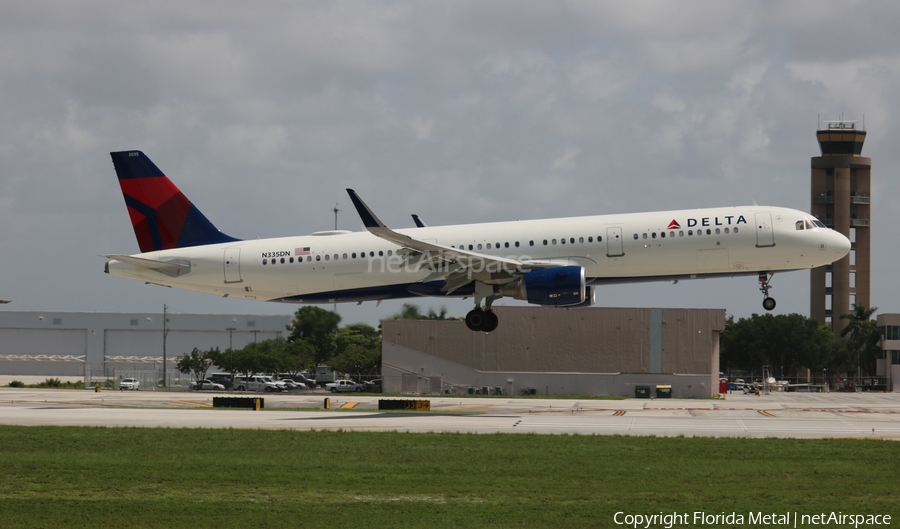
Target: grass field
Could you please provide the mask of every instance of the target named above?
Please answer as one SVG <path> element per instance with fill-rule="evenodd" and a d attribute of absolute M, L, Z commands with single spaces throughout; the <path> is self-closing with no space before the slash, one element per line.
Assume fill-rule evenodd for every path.
<path fill-rule="evenodd" d="M 584 436 L 435 434 L 43 427 L 0 427 L 0 523 L 4 527 L 355 527 L 615 527 L 613 513 L 732 512 L 866 513 L 900 515 L 896 493 L 896 464 L 899 445 L 890 441 L 678 438 Z"/>

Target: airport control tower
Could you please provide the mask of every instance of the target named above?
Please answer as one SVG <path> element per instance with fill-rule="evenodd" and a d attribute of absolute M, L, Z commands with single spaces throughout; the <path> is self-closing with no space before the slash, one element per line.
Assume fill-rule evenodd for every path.
<path fill-rule="evenodd" d="M 871 203 L 871 159 L 860 156 L 867 132 L 857 127 L 857 122 L 839 120 L 827 122 L 816 133 L 822 156 L 811 158 L 811 213 L 828 226 L 848 237 L 852 244 L 851 251 L 846 257 L 828 266 L 811 270 L 810 295 L 810 317 L 824 323 L 829 323 L 838 335 L 848 322 L 839 316 L 850 312 L 853 303 L 870 307 Z"/>

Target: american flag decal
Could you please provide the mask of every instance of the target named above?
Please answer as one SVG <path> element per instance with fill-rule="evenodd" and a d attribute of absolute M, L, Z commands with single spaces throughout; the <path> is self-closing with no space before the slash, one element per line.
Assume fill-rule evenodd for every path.
<path fill-rule="evenodd" d="M 304 247 L 300 248 L 295 248 L 294 253 L 295 256 L 298 256 L 309 255 L 310 251 L 310 247 Z"/>

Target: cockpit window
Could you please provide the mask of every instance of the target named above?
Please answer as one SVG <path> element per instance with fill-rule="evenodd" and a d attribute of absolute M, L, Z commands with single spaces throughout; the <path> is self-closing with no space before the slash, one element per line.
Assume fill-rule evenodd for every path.
<path fill-rule="evenodd" d="M 795 224 L 796 231 L 797 230 L 804 230 L 805 228 L 805 224 L 803 220 L 798 220 Z"/>
<path fill-rule="evenodd" d="M 825 224 L 823 223 L 817 219 L 813 219 L 813 221 L 812 221 L 815 226 L 821 228 L 826 228 Z"/>
<path fill-rule="evenodd" d="M 810 220 L 806 219 L 805 222 L 806 225 L 806 229 L 814 229 L 814 225 L 813 224 Z"/>

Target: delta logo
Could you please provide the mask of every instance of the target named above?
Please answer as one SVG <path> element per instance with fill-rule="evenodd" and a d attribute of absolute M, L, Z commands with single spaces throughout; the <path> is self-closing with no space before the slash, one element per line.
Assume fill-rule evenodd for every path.
<path fill-rule="evenodd" d="M 681 225 L 676 221 L 678 220 L 673 219 L 668 225 L 667 229 L 671 230 L 676 229 L 680 229 Z"/>
<path fill-rule="evenodd" d="M 746 218 L 742 215 L 729 215 L 721 217 L 713 217 L 691 218 L 687 218 L 687 227 L 690 228 L 698 226 L 708 227 L 709 226 L 729 226 L 743 224 L 747 224 Z M 668 226 L 668 230 L 676 229 L 680 229 L 682 226 L 676 219 L 672 219 Z"/>

